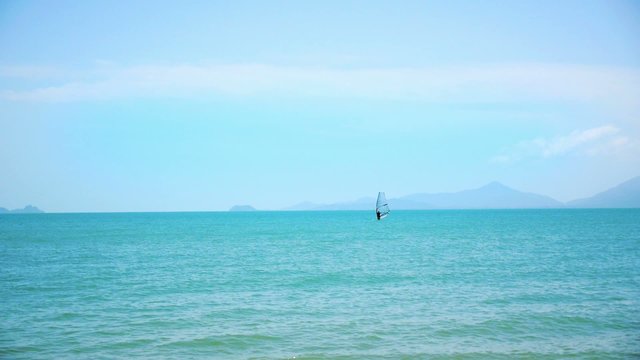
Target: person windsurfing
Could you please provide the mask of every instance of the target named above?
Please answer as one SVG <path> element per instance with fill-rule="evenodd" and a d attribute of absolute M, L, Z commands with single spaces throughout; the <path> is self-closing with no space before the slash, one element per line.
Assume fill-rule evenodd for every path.
<path fill-rule="evenodd" d="M 376 203 L 376 214 L 377 220 L 381 220 L 386 217 L 389 213 L 390 211 L 387 202 L 386 197 L 384 192 L 379 192 L 378 197 Z"/>

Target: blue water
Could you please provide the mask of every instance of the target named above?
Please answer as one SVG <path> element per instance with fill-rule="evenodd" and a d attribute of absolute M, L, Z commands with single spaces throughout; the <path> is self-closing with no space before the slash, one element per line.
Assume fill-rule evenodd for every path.
<path fill-rule="evenodd" d="M 0 358 L 32 359 L 163 358 L 282 359 L 473 358 L 616 359 L 640 357 L 640 210 L 614 210 L 395 211 L 384 221 L 376 222 L 372 212 L 157 213 L 0 215 Z"/>

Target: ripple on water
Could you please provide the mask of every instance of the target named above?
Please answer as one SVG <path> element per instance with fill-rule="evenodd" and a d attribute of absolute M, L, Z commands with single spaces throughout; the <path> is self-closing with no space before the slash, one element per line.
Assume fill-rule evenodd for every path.
<path fill-rule="evenodd" d="M 620 359 L 640 357 L 640 222 L 640 210 L 516 210 L 508 211 L 397 211 L 382 223 L 372 222 L 367 212 L 225 214 L 221 213 L 133 214 L 76 214 L 2 218 L 0 222 L 0 359 L 97 358 L 364 359 L 513 359 Z"/>

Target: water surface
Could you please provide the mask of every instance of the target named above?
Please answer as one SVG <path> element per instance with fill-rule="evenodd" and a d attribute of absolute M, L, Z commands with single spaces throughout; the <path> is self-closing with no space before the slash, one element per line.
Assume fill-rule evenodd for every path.
<path fill-rule="evenodd" d="M 499 210 L 465 211 L 396 211 L 379 223 L 372 212 L 151 213 L 0 215 L 0 358 L 32 359 L 73 358 L 167 358 L 282 359 L 289 358 L 338 359 L 453 358 L 623 359 L 640 357 L 640 210 Z"/>

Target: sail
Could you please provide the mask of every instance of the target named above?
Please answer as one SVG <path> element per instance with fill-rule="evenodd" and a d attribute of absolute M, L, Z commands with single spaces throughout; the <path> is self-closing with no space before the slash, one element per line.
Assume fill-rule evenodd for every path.
<path fill-rule="evenodd" d="M 379 220 L 387 216 L 390 212 L 385 194 L 384 192 L 379 192 L 377 199 L 376 206 L 376 213 L 378 217 Z"/>

